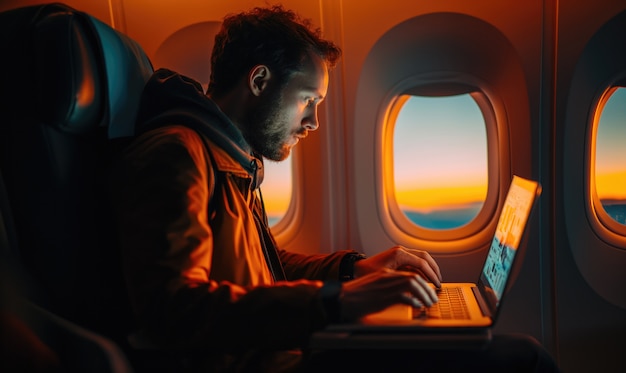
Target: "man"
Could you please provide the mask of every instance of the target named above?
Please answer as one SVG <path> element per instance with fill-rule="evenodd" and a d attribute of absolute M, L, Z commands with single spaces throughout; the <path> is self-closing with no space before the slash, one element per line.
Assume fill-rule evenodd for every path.
<path fill-rule="evenodd" d="M 196 351 L 204 369 L 265 370 L 304 369 L 302 351 L 312 333 L 330 322 L 353 320 L 396 303 L 431 306 L 438 298 L 428 283 L 439 286 L 442 278 L 438 265 L 426 251 L 394 247 L 369 258 L 350 250 L 311 256 L 292 253 L 276 248 L 258 191 L 263 179 L 263 158 L 283 161 L 298 142 L 318 128 L 317 107 L 327 94 L 329 70 L 341 55 L 340 49 L 291 12 L 278 6 L 257 9 L 225 18 L 213 48 L 210 84 L 205 95 L 197 82 L 166 69 L 158 70 L 145 87 L 137 123 L 138 135 L 121 156 L 112 179 L 129 295 L 144 338 L 163 349 Z"/>

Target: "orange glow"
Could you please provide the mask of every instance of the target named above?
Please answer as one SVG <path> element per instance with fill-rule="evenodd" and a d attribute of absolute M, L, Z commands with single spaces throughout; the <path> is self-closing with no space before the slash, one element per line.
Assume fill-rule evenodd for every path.
<path fill-rule="evenodd" d="M 621 172 L 602 173 L 596 175 L 596 191 L 599 199 L 626 199 L 626 171 L 619 171 Z"/>
<path fill-rule="evenodd" d="M 85 68 L 82 72 L 82 76 L 80 79 L 81 85 L 77 94 L 77 106 L 82 109 L 94 103 L 95 96 L 95 85 L 92 77 L 96 74 L 92 70 L 92 64 L 84 64 Z M 79 46 L 81 57 L 81 59 L 85 61 L 89 60 L 89 57 L 87 53 L 87 47 L 85 46 L 85 42 L 82 37 L 77 38 L 77 43 L 81 46 Z"/>
<path fill-rule="evenodd" d="M 268 215 L 284 215 L 287 210 L 291 197 L 291 193 L 281 189 L 273 189 L 267 188 L 263 190 L 263 198 L 265 206 L 266 211 Z"/>
<path fill-rule="evenodd" d="M 484 201 L 487 193 L 487 185 L 462 186 L 402 190 L 396 190 L 396 196 L 398 204 L 409 209 L 425 212 L 450 208 L 456 208 L 471 203 Z"/>

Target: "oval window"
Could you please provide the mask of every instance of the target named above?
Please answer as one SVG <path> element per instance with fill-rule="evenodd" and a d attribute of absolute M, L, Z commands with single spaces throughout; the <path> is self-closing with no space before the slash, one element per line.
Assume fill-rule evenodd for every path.
<path fill-rule="evenodd" d="M 399 208 L 412 223 L 426 229 L 441 230 L 458 228 L 472 221 L 480 211 L 487 197 L 488 173 L 487 134 L 485 120 L 479 106 L 470 93 L 451 96 L 430 97 L 411 95 L 401 95 L 397 103 L 401 106 L 395 121 L 393 140 L 393 161 L 395 196 Z"/>

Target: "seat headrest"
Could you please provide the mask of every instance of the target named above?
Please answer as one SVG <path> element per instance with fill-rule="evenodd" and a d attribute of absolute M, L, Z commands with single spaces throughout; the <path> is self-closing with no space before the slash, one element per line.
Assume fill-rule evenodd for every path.
<path fill-rule="evenodd" d="M 0 41 L 4 56 L 1 63 L 3 73 L 0 82 L 1 99 L 0 108 L 2 113 L 12 113 L 13 117 L 34 116 L 36 120 L 62 131 L 77 134 L 90 132 L 99 127 L 108 127 L 109 137 L 132 135 L 137 106 L 144 84 L 153 72 L 152 65 L 140 46 L 130 38 L 89 15 L 62 4 L 54 3 L 13 9 L 0 14 Z"/>
<path fill-rule="evenodd" d="M 106 124 L 109 129 L 109 139 L 134 135 L 134 124 L 141 95 L 144 85 L 153 73 L 153 66 L 140 45 L 130 38 L 113 29 L 95 18 L 90 16 L 91 21 L 99 37 L 105 65 L 105 71 L 107 90 L 107 104 L 108 120 Z"/>

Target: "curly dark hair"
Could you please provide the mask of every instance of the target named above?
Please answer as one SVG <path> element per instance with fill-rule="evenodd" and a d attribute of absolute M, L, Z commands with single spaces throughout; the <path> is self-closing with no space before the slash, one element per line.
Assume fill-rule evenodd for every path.
<path fill-rule="evenodd" d="M 301 69 L 302 63 L 309 52 L 314 52 L 324 60 L 329 68 L 334 67 L 341 55 L 341 49 L 332 42 L 321 38 L 320 28 L 312 28 L 310 21 L 299 17 L 295 12 L 284 9 L 281 4 L 266 8 L 256 7 L 249 11 L 225 16 L 220 32 L 216 35 L 211 60 L 211 74 L 207 93 L 217 97 L 231 90 L 240 78 L 246 75 L 253 66 L 261 64 L 268 66 L 276 78 L 278 87 L 282 87 L 293 73 Z"/>

